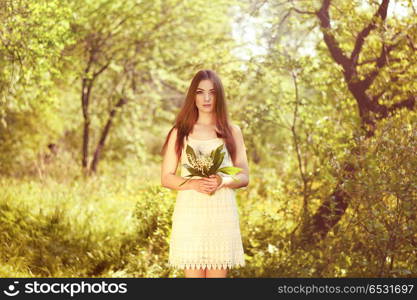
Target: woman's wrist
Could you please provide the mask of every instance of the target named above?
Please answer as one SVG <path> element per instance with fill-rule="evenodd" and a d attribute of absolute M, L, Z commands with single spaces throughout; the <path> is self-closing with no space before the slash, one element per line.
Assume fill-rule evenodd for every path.
<path fill-rule="evenodd" d="M 184 188 L 182 189 L 186 190 L 190 190 L 195 189 L 195 179 L 189 179 L 188 177 L 188 181 L 183 185 Z M 184 178 L 184 180 L 187 180 L 187 178 Z"/>
<path fill-rule="evenodd" d="M 231 182 L 233 182 L 233 178 L 231 176 L 225 175 L 220 175 L 220 176 L 222 180 L 218 188 L 219 189 L 223 187 L 224 187 L 228 188 Z"/>

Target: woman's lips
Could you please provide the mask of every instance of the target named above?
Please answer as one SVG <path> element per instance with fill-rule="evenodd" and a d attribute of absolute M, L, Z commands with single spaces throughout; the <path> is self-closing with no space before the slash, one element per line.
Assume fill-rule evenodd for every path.
<path fill-rule="evenodd" d="M 205 104 L 202 106 L 209 107 L 212 105 L 210 104 Z"/>

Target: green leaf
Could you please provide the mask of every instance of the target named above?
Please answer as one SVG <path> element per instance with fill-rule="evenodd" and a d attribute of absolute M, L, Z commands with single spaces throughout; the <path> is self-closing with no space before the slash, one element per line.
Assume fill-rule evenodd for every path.
<path fill-rule="evenodd" d="M 217 163 L 215 170 L 217 171 L 217 170 L 220 166 L 222 163 L 224 159 L 224 157 L 226 153 L 224 152 L 220 154 L 222 155 L 221 156 L 218 162 Z"/>
<path fill-rule="evenodd" d="M 210 168 L 208 172 L 209 173 L 213 173 L 213 172 L 215 169 L 217 163 L 216 163 L 220 158 L 220 154 L 215 153 L 213 161 L 213 164 Z"/>
<path fill-rule="evenodd" d="M 187 164 L 183 164 L 184 167 L 189 171 L 190 175 L 197 176 L 201 176 L 201 172 L 200 172 L 196 170 L 192 167 Z"/>
<path fill-rule="evenodd" d="M 222 151 L 224 144 L 222 144 L 214 150 L 214 155 L 212 151 L 211 157 L 213 154 L 213 164 L 211 168 L 209 169 L 208 173 L 210 174 L 214 174 L 217 172 L 215 172 L 221 164 L 223 160 L 224 156 L 224 151 L 222 154 Z"/>
<path fill-rule="evenodd" d="M 218 159 L 219 159 L 221 151 L 222 151 L 223 145 L 223 144 L 221 145 L 214 150 L 212 152 L 210 156 L 213 158 L 213 161 L 215 164 Z"/>
<path fill-rule="evenodd" d="M 220 153 L 223 149 L 224 144 L 221 144 L 220 146 L 215 149 L 215 151 L 218 151 Z"/>
<path fill-rule="evenodd" d="M 216 151 L 217 150 L 212 150 L 210 154 L 210 158 L 213 159 L 214 159 L 214 158 Z"/>
<path fill-rule="evenodd" d="M 187 144 L 186 151 L 187 155 L 190 155 L 194 161 L 195 159 L 196 161 L 196 155 L 193 148 Z"/>
<path fill-rule="evenodd" d="M 232 166 L 226 166 L 228 167 L 224 167 L 218 170 L 218 172 L 222 172 L 222 173 L 230 175 L 234 175 L 238 173 L 243 169 L 241 168 L 240 168 Z"/>
<path fill-rule="evenodd" d="M 219 168 L 223 161 L 224 160 L 225 152 L 222 152 L 219 157 L 214 163 L 212 167 L 210 168 L 209 173 L 209 174 L 213 174 L 217 173 L 217 169 Z"/>

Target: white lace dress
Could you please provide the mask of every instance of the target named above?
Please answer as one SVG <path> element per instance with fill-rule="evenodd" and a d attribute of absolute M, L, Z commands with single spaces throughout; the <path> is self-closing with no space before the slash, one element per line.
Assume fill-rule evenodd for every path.
<path fill-rule="evenodd" d="M 230 268 L 245 265 L 243 248 L 240 230 L 238 213 L 234 189 L 222 187 L 212 195 L 198 192 L 194 190 L 182 190 L 178 191 L 172 219 L 172 230 L 170 236 L 169 265 L 179 269 L 189 268 L 198 269 L 211 269 Z M 181 158 L 181 177 L 189 174 L 188 170 L 182 165 L 189 162 L 185 151 L 187 143 L 197 151 L 208 154 L 223 143 L 224 145 L 223 152 L 226 152 L 221 167 L 233 165 L 229 154 L 222 138 L 218 138 L 206 140 L 199 140 L 185 137 Z"/>

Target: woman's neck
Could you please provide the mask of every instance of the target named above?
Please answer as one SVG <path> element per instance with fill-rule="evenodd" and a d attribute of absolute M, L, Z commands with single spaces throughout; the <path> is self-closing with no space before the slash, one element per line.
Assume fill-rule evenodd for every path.
<path fill-rule="evenodd" d="M 199 113 L 199 115 L 196 124 L 210 126 L 216 125 L 216 119 L 214 114 L 210 113 Z"/>

